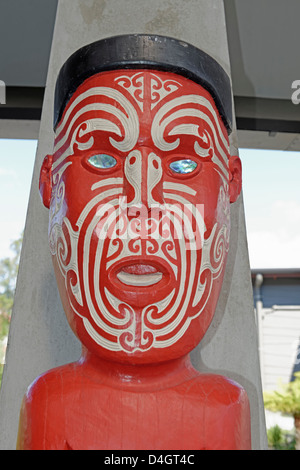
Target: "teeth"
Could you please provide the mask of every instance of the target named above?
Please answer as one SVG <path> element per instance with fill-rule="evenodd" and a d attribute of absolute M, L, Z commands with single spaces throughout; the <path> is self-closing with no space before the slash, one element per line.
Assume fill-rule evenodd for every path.
<path fill-rule="evenodd" d="M 118 279 L 123 283 L 127 285 L 138 286 L 149 286 L 158 283 L 162 278 L 162 273 L 158 272 L 149 274 L 141 275 L 130 274 L 123 271 L 120 271 L 117 275 Z"/>

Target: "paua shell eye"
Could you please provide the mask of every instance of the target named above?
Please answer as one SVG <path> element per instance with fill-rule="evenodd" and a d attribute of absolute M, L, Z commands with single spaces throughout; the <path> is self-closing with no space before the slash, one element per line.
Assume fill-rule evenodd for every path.
<path fill-rule="evenodd" d="M 117 160 L 112 156 L 107 154 L 98 154 L 91 156 L 88 160 L 89 164 L 96 168 L 103 169 L 112 168 L 117 164 Z"/>
<path fill-rule="evenodd" d="M 182 159 L 180 160 L 176 160 L 170 163 L 169 167 L 174 173 L 181 174 L 187 174 L 192 172 L 196 169 L 197 165 L 198 164 L 194 161 L 190 159 Z"/>

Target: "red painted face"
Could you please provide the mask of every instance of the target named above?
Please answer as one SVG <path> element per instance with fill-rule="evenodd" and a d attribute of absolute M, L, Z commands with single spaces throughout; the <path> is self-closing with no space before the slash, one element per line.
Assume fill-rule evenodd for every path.
<path fill-rule="evenodd" d="M 184 355 L 196 346 L 205 333 L 212 319 L 221 287 L 229 240 L 229 207 L 240 191 L 240 168 L 238 159 L 230 159 L 227 133 L 211 96 L 198 84 L 172 73 L 144 70 L 121 70 L 97 74 L 84 82 L 72 97 L 57 128 L 53 161 L 46 160 L 41 175 L 41 189 L 45 204 L 52 183 L 49 231 L 50 246 L 62 301 L 70 324 L 81 341 L 88 349 L 101 356 L 123 362 L 144 363 L 164 361 Z M 51 184 L 43 174 L 51 171 Z"/>

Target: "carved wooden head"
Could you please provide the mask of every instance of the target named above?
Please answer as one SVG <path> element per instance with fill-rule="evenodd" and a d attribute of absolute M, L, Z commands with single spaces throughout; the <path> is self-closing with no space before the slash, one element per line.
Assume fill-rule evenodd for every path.
<path fill-rule="evenodd" d="M 229 245 L 230 225 L 230 203 L 235 201 L 241 191 L 241 168 L 239 158 L 230 156 L 229 143 L 231 101 L 230 88 L 223 71 L 215 61 L 191 46 L 169 38 L 135 35 L 101 41 L 71 57 L 60 74 L 56 96 L 55 141 L 53 156 L 47 156 L 41 171 L 40 188 L 44 203 L 49 209 L 49 243 L 61 298 L 70 325 L 85 347 L 99 355 L 123 362 L 144 363 L 165 361 L 186 354 L 196 346 L 205 334 L 213 316 L 221 288 Z M 131 44 L 126 62 L 116 43 L 123 47 L 125 38 Z M 105 68 L 106 58 L 104 51 L 109 51 L 110 65 Z M 113 54 L 123 57 L 117 65 Z M 101 67 L 91 67 L 95 62 L 100 63 Z M 158 58 L 154 64 L 155 47 Z M 91 51 L 97 51 L 97 61 Z"/>

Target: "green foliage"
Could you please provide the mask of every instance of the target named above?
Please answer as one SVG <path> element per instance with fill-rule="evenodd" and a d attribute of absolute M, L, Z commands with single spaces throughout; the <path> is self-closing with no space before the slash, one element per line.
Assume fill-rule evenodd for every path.
<path fill-rule="evenodd" d="M 13 241 L 10 246 L 11 251 L 13 252 L 13 256 L 5 258 L 0 261 L 0 292 L 2 296 L 5 295 L 6 299 L 13 299 L 14 296 L 16 280 L 18 271 L 20 254 L 22 243 L 23 235 L 17 240 Z"/>
<path fill-rule="evenodd" d="M 270 448 L 276 450 L 295 450 L 295 435 L 290 433 L 290 432 L 283 430 L 277 425 L 274 426 L 267 430 L 268 443 Z"/>
<path fill-rule="evenodd" d="M 20 255 L 23 238 L 23 233 L 20 238 L 14 241 L 10 246 L 10 248 L 13 254 L 12 257 L 8 257 L 0 260 L 0 384 L 1 384 L 4 365 L 2 363 L 5 357 L 5 339 L 8 335 L 12 310 L 19 264 Z"/>
<path fill-rule="evenodd" d="M 291 415 L 295 417 L 300 417 L 300 372 L 296 372 L 294 375 L 294 380 L 287 384 L 281 384 L 280 391 L 266 392 L 264 394 L 264 402 L 265 408 L 271 411 L 276 412 L 280 412 Z"/>
<path fill-rule="evenodd" d="M 13 256 L 0 260 L 0 340 L 6 337 L 8 333 L 13 303 L 20 256 L 23 237 L 21 234 L 21 237 L 13 242 L 10 247 L 13 254 Z"/>
<path fill-rule="evenodd" d="M 11 315 L 6 313 L 7 312 L 1 312 L 0 319 L 0 341 L 4 339 L 4 338 L 8 336 Z M 9 312 L 11 312 L 11 306 L 9 309 Z"/>

